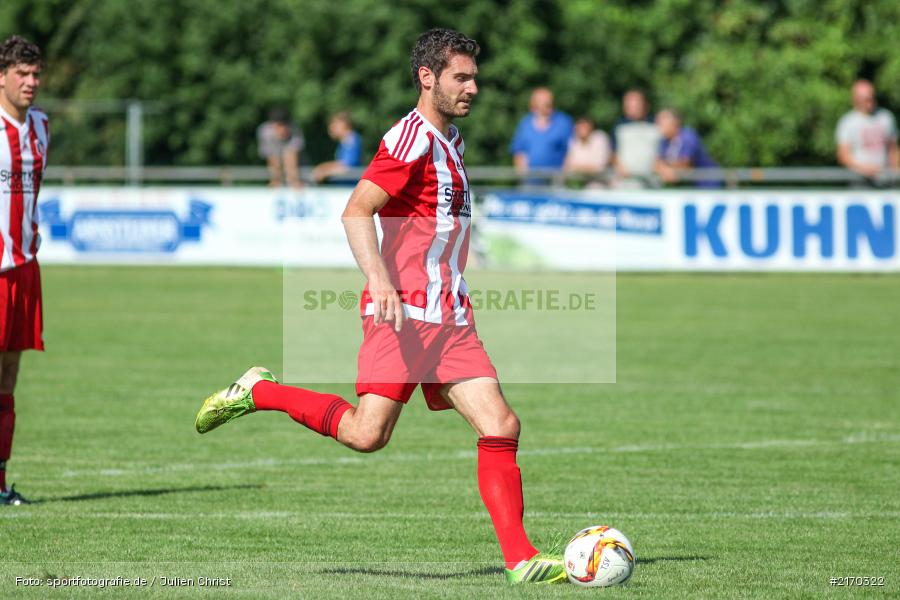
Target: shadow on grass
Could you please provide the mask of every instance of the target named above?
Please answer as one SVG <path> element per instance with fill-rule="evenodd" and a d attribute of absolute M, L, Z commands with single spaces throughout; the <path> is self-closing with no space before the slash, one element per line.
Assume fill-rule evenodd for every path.
<path fill-rule="evenodd" d="M 497 567 L 485 567 L 458 572 L 440 573 L 434 573 L 396 569 L 349 568 L 337 567 L 322 569 L 321 574 L 346 575 L 365 575 L 391 577 L 444 580 L 461 578 L 473 576 L 493 575 L 502 574 L 504 569 Z"/>
<path fill-rule="evenodd" d="M 637 558 L 636 562 L 638 565 L 645 564 L 651 564 L 659 562 L 676 562 L 699 561 L 705 561 L 710 559 L 710 557 L 702 556 L 659 556 L 661 557 L 641 558 Z"/>
<path fill-rule="evenodd" d="M 92 493 L 43 499 L 39 500 L 33 500 L 30 504 L 38 504 L 60 502 L 75 502 L 114 498 L 139 497 L 151 497 L 182 493 L 209 492 L 249 489 L 258 489 L 264 486 L 260 484 L 240 484 L 227 486 L 198 486 L 170 488 L 140 489 Z"/>

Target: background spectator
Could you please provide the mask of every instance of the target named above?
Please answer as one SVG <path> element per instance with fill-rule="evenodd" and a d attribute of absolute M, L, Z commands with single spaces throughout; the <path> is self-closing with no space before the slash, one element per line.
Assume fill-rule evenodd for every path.
<path fill-rule="evenodd" d="M 518 125 L 510 148 L 516 170 L 520 173 L 524 173 L 531 169 L 545 168 L 562 169 L 570 138 L 572 137 L 573 125 L 571 117 L 562 112 L 554 110 L 554 94 L 547 88 L 541 87 L 533 90 L 530 102 L 530 114 L 524 116 Z"/>
<path fill-rule="evenodd" d="M 299 157 L 304 144 L 304 139 L 298 127 L 291 122 L 286 111 L 280 108 L 276 108 L 270 111 L 269 119 L 257 127 L 257 138 L 260 157 L 267 161 L 270 179 L 270 187 L 280 187 L 284 182 L 293 187 L 302 187 L 302 182 L 299 175 Z"/>
<path fill-rule="evenodd" d="M 609 137 L 604 131 L 595 129 L 593 121 L 587 116 L 582 116 L 575 123 L 573 136 L 570 141 L 564 164 L 564 170 L 568 173 L 573 173 L 595 177 L 601 175 L 610 162 L 611 154 Z"/>
<path fill-rule="evenodd" d="M 900 151 L 898 151 L 898 131 L 894 115 L 886 109 L 877 107 L 874 86 L 868 80 L 857 80 L 852 87 L 852 102 L 854 109 L 841 117 L 836 128 L 837 159 L 840 164 L 866 177 L 873 178 L 881 174 L 886 168 L 895 169 L 900 168 Z"/>
<path fill-rule="evenodd" d="M 647 178 L 653 175 L 658 151 L 660 135 L 649 112 L 649 105 L 643 92 L 632 88 L 624 94 L 622 102 L 623 116 L 614 126 L 612 139 L 614 155 L 613 159 L 617 174 L 627 182 L 635 185 L 645 183 Z"/>
<path fill-rule="evenodd" d="M 350 168 L 360 166 L 362 152 L 361 137 L 354 129 L 350 115 L 346 112 L 338 112 L 331 116 L 328 127 L 328 133 L 330 138 L 338 142 L 334 160 L 320 164 L 312 171 L 312 177 L 317 183 L 329 178 L 344 173 Z"/>
<path fill-rule="evenodd" d="M 709 156 L 697 132 L 689 127 L 682 127 L 680 115 L 673 108 L 667 108 L 660 111 L 656 116 L 656 125 L 661 136 L 659 144 L 659 152 L 656 164 L 656 172 L 665 183 L 676 183 L 679 179 L 679 169 L 694 168 L 715 168 L 719 165 Z M 715 180 L 697 181 L 697 187 L 719 187 L 722 183 Z"/>

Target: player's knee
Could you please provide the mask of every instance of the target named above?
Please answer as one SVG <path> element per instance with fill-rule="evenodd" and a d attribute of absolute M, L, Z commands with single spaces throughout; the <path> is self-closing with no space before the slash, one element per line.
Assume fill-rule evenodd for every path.
<path fill-rule="evenodd" d="M 520 433 L 521 425 L 517 416 L 511 409 L 503 419 L 502 426 L 504 433 L 504 437 L 506 437 L 518 439 Z"/>
<path fill-rule="evenodd" d="M 349 437 L 347 445 L 354 450 L 363 453 L 372 453 L 385 447 L 391 437 L 387 432 L 377 431 L 362 431 L 355 433 Z"/>
<path fill-rule="evenodd" d="M 497 436 L 518 439 L 520 432 L 520 421 L 513 411 L 509 409 L 497 417 L 484 431 L 484 435 L 489 436 Z"/>

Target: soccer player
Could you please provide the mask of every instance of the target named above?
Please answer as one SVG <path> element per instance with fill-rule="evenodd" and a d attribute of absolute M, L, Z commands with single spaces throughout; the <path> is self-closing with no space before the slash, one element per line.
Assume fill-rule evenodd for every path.
<path fill-rule="evenodd" d="M 419 94 L 417 107 L 385 133 L 377 152 L 348 201 L 342 218 L 350 246 L 367 282 L 361 303 L 363 339 L 359 353 L 356 390 L 359 400 L 355 408 L 339 396 L 280 385 L 269 371 L 255 366 L 227 388 L 206 399 L 194 423 L 200 434 L 256 410 L 285 411 L 296 421 L 355 450 L 368 453 L 386 446 L 404 405 L 419 384 L 431 410 L 454 409 L 467 420 L 478 435 L 478 487 L 497 534 L 510 583 L 565 581 L 562 558 L 540 554 L 524 532 L 521 476 L 516 460 L 520 423 L 501 392 L 496 372 L 475 330 L 463 272 L 468 249 L 471 214 L 469 187 L 463 160 L 464 144 L 453 119 L 467 116 L 478 89 L 476 84 L 478 44 L 455 30 L 433 29 L 419 37 L 411 54 L 412 79 Z M 383 235 L 380 251 L 373 216 L 379 214 Z"/>
<path fill-rule="evenodd" d="M 6 466 L 11 454 L 15 417 L 14 391 L 18 375 L 21 352 L 28 349 L 43 350 L 41 288 L 40 274 L 36 256 L 39 244 L 37 213 L 37 200 L 49 144 L 48 117 L 31 106 L 38 89 L 43 62 L 40 50 L 37 46 L 19 36 L 13 36 L 0 43 L 0 128 L 4 132 L 0 137 L 0 505 L 20 505 L 28 502 L 6 482 Z"/>

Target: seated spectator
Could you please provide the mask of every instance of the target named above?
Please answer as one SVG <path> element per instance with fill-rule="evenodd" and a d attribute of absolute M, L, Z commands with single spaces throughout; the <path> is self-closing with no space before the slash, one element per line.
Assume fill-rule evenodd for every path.
<path fill-rule="evenodd" d="M 623 180 L 619 183 L 632 186 L 643 185 L 654 173 L 660 136 L 649 112 L 649 106 L 643 91 L 632 89 L 624 94 L 622 102 L 623 116 L 613 128 L 612 141 L 614 155 L 613 160 L 617 175 Z"/>
<path fill-rule="evenodd" d="M 577 174 L 593 177 L 601 175 L 608 165 L 611 156 L 609 136 L 601 130 L 596 130 L 593 122 L 590 117 L 582 116 L 575 123 L 573 136 L 570 140 L 563 169 L 568 173 Z"/>
<path fill-rule="evenodd" d="M 888 168 L 896 170 L 900 167 L 900 151 L 898 151 L 898 133 L 896 121 L 893 114 L 886 109 L 877 107 L 874 86 L 868 80 L 857 80 L 852 87 L 852 102 L 854 109 L 842 116 L 837 125 L 836 136 L 838 162 L 847 168 L 868 178 L 878 177 Z"/>
<path fill-rule="evenodd" d="M 338 112 L 331 117 L 328 127 L 328 133 L 331 138 L 338 142 L 334 160 L 323 163 L 315 167 L 312 173 L 312 178 L 317 182 L 343 174 L 351 168 L 360 166 L 362 150 L 360 135 L 354 130 L 349 113 L 345 112 Z"/>
<path fill-rule="evenodd" d="M 656 124 L 661 136 L 658 155 L 656 162 L 656 172 L 665 183 L 676 183 L 679 179 L 679 170 L 695 168 L 715 168 L 719 165 L 709 156 L 698 133 L 690 127 L 682 127 L 680 115 L 673 109 L 667 108 L 660 111 L 656 116 Z M 720 187 L 722 182 L 714 180 L 694 182 L 699 187 Z"/>
<path fill-rule="evenodd" d="M 554 94 L 547 88 L 541 87 L 533 90 L 530 102 L 530 113 L 522 118 L 516 130 L 510 149 L 517 172 L 523 174 L 532 169 L 562 169 L 573 128 L 572 119 L 565 113 L 554 110 Z"/>
<path fill-rule="evenodd" d="M 286 111 L 277 107 L 270 112 L 268 121 L 261 124 L 257 129 L 258 150 L 260 157 L 266 159 L 269 172 L 270 186 L 279 187 L 285 183 L 296 188 L 302 187 L 302 183 L 299 173 L 299 157 L 304 144 L 304 139 L 298 127 L 291 122 Z"/>

